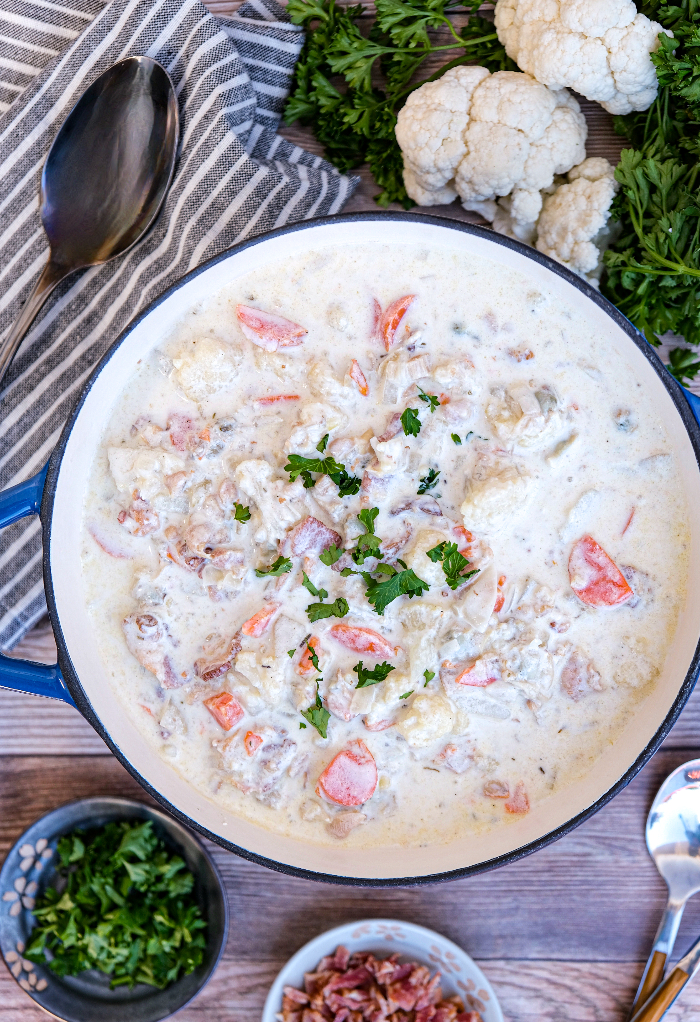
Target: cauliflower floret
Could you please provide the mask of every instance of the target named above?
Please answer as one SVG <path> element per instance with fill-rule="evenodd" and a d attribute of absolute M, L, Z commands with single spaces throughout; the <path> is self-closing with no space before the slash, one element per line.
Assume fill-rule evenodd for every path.
<path fill-rule="evenodd" d="M 210 337 L 204 337 L 187 343 L 173 360 L 173 380 L 188 398 L 197 403 L 234 382 L 242 359 L 242 354 L 230 345 Z"/>
<path fill-rule="evenodd" d="M 288 529 L 302 518 L 307 513 L 303 500 L 304 491 L 301 479 L 291 483 L 286 483 L 280 479 L 274 479 L 272 467 L 263 459 L 252 459 L 241 462 L 236 468 L 234 474 L 235 482 L 239 490 L 253 501 L 260 515 L 260 523 L 254 538 L 257 543 L 278 541 L 284 537 Z"/>
<path fill-rule="evenodd" d="M 427 551 L 448 539 L 445 534 L 436 530 L 419 530 L 411 547 L 404 555 L 403 559 L 409 568 L 413 569 L 416 574 L 431 586 L 445 586 L 445 577 L 441 561 L 433 562 L 427 555 Z"/>
<path fill-rule="evenodd" d="M 470 482 L 465 499 L 460 508 L 466 529 L 474 532 L 497 533 L 524 508 L 531 494 L 531 478 L 523 473 L 511 462 L 501 460 L 497 462 L 479 478 L 475 475 Z"/>
<path fill-rule="evenodd" d="M 345 426 L 348 418 L 341 411 L 329 405 L 318 402 L 314 402 L 303 405 L 299 414 L 299 421 L 294 427 L 284 446 L 285 453 L 298 453 L 304 455 L 313 455 L 319 443 L 325 435 Z"/>
<path fill-rule="evenodd" d="M 185 470 L 186 462 L 177 455 L 161 449 L 110 447 L 107 452 L 110 470 L 119 491 L 132 497 L 134 490 L 138 490 L 143 500 L 150 501 L 156 496 L 169 494 L 166 477 Z"/>
<path fill-rule="evenodd" d="M 534 391 L 525 383 L 513 385 L 508 391 L 503 388 L 494 388 L 490 401 L 486 407 L 486 415 L 496 434 L 502 442 L 515 443 L 523 447 L 540 448 L 550 443 L 562 429 L 562 418 L 554 392 L 546 386 Z"/>
<path fill-rule="evenodd" d="M 521 220 L 534 221 L 541 208 L 540 190 L 551 185 L 555 174 L 564 173 L 585 157 L 586 123 L 575 99 L 566 93 L 554 93 L 525 73 L 502 71 L 491 75 L 482 67 L 460 67 L 449 70 L 438 82 L 428 83 L 411 94 L 398 116 L 396 136 L 404 154 L 404 180 L 409 195 L 422 206 L 451 201 L 456 190 L 465 209 L 478 211 L 491 220 L 496 213 L 495 197 L 513 194 L 514 214 Z"/>
<path fill-rule="evenodd" d="M 232 684 L 233 690 L 242 695 L 242 699 L 248 712 L 255 714 L 264 706 L 274 707 L 279 705 L 288 688 L 285 678 L 285 665 L 283 661 L 273 656 L 262 656 L 259 661 L 256 653 L 251 651 L 241 651 L 235 659 L 235 671 L 246 679 L 247 685 L 241 686 L 237 678 Z"/>
<path fill-rule="evenodd" d="M 375 453 L 377 461 L 371 467 L 372 473 L 380 476 L 389 475 L 404 471 L 407 464 L 407 452 L 405 442 L 405 438 L 402 434 L 384 442 L 379 441 L 376 437 L 371 438 L 370 444 Z"/>
<path fill-rule="evenodd" d="M 423 354 L 413 357 L 403 348 L 399 348 L 395 353 L 385 358 L 381 363 L 378 374 L 383 387 L 382 396 L 385 403 L 396 404 L 400 401 L 407 388 L 418 380 L 431 376 L 432 361 L 428 354 Z"/>
<path fill-rule="evenodd" d="M 365 727 L 371 731 L 383 730 L 394 723 L 396 713 L 407 701 L 401 697 L 411 690 L 411 684 L 407 676 L 396 671 L 392 671 L 385 681 L 379 685 L 371 686 L 374 690 L 371 704 L 364 720 Z"/>
<path fill-rule="evenodd" d="M 356 388 L 347 385 L 336 377 L 330 365 L 325 361 L 318 360 L 310 365 L 308 373 L 308 384 L 315 395 L 323 400 L 333 400 L 341 404 L 351 401 L 357 392 Z"/>
<path fill-rule="evenodd" d="M 471 586 L 465 590 L 461 598 L 460 609 L 462 615 L 476 631 L 483 633 L 487 627 L 496 603 L 498 578 L 495 566 L 492 562 L 476 576 Z"/>
<path fill-rule="evenodd" d="M 450 704 L 446 698 L 440 694 L 430 695 L 426 694 L 418 694 L 413 700 L 405 715 L 398 725 L 398 729 L 409 744 L 415 748 L 425 748 L 453 731 L 454 717 Z"/>
<path fill-rule="evenodd" d="M 504 45 L 508 54 L 522 70 L 534 76 L 539 82 L 555 90 L 571 87 L 588 99 L 598 101 L 611 114 L 626 114 L 632 111 L 649 109 L 657 94 L 657 78 L 650 54 L 659 47 L 658 33 L 673 34 L 637 11 L 634 0 L 568 0 L 560 3 L 555 0 L 498 0 L 495 13 L 495 23 L 499 39 Z"/>
<path fill-rule="evenodd" d="M 553 194 L 546 198 L 537 225 L 537 249 L 555 259 L 592 283 L 598 284 L 602 268 L 602 255 L 611 235 L 608 224 L 612 202 L 618 188 L 612 166 L 603 158 L 589 158 L 568 173 L 568 183 L 560 185 Z"/>

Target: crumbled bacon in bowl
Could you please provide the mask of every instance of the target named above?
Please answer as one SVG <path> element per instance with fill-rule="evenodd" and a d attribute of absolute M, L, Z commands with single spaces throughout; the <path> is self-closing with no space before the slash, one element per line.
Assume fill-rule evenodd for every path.
<path fill-rule="evenodd" d="M 370 952 L 351 953 L 341 945 L 334 954 L 323 958 L 314 972 L 304 974 L 304 990 L 289 986 L 284 986 L 282 1011 L 276 1015 L 278 1022 L 406 1022 L 483 1022 L 479 1012 L 466 1009 L 462 1000 L 458 995 L 443 1000 L 439 972 L 432 976 L 430 969 L 416 962 L 399 963 L 400 954 L 396 953 L 385 959 L 378 959 Z"/>

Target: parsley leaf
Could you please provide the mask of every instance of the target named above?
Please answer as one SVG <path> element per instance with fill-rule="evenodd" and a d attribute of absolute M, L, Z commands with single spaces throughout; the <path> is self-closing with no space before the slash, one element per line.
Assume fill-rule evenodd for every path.
<path fill-rule="evenodd" d="M 451 438 L 456 445 L 461 445 L 462 441 L 458 434 L 452 432 L 451 437 Z"/>
<path fill-rule="evenodd" d="M 435 676 L 435 672 L 430 671 L 426 669 L 423 673 L 425 680 L 424 687 L 426 687 L 429 683 Z"/>
<path fill-rule="evenodd" d="M 331 603 L 314 603 L 307 606 L 306 611 L 309 619 L 312 623 L 322 619 L 333 617 L 341 618 L 348 614 L 349 610 L 349 604 L 342 596 Z"/>
<path fill-rule="evenodd" d="M 437 485 L 440 474 L 440 471 L 431 468 L 426 477 L 421 477 L 417 493 L 421 495 L 426 493 Z"/>
<path fill-rule="evenodd" d="M 295 648 L 287 651 L 287 655 L 291 658 L 293 658 L 296 652 Z"/>
<path fill-rule="evenodd" d="M 353 667 L 353 672 L 357 673 L 358 677 L 358 681 L 356 688 L 364 688 L 384 681 L 390 672 L 396 669 L 394 666 L 385 661 L 383 663 L 375 665 L 374 669 L 365 669 L 362 660 Z"/>
<path fill-rule="evenodd" d="M 479 569 L 463 572 L 470 562 L 459 551 L 456 543 L 442 542 L 427 552 L 427 556 L 435 563 L 442 561 L 443 569 L 448 586 L 454 591 L 466 581 L 477 573 Z"/>
<path fill-rule="evenodd" d="M 697 353 L 691 349 L 678 347 L 669 351 L 669 361 L 668 368 L 671 373 L 678 381 L 682 383 L 684 379 L 693 380 L 697 375 L 700 370 L 700 364 Z"/>
<path fill-rule="evenodd" d="M 331 544 L 326 550 L 322 551 L 319 557 L 320 561 L 326 565 L 330 566 L 337 562 L 345 552 L 345 549 L 336 547 L 335 544 Z"/>
<path fill-rule="evenodd" d="M 327 598 L 328 592 L 324 589 L 318 589 L 309 579 L 305 571 L 302 571 L 303 577 L 302 585 L 309 591 L 311 595 L 318 597 L 323 601 Z"/>
<path fill-rule="evenodd" d="M 247 522 L 251 517 L 250 507 L 244 506 L 236 502 L 234 505 L 235 510 L 234 519 L 241 522 Z"/>
<path fill-rule="evenodd" d="M 379 513 L 379 508 L 373 508 L 360 511 L 357 517 L 367 530 L 365 534 L 360 536 L 352 553 L 352 558 L 355 563 L 359 565 L 363 565 L 367 557 L 373 557 L 378 558 L 380 554 L 381 539 L 374 534 L 374 522 Z"/>
<path fill-rule="evenodd" d="M 355 495 L 361 487 L 361 478 L 349 475 L 344 466 L 336 462 L 333 457 L 322 459 L 308 458 L 295 454 L 290 454 L 288 464 L 284 466 L 284 471 L 289 472 L 291 482 L 295 481 L 300 475 L 304 481 L 304 488 L 311 488 L 316 484 L 311 473 L 324 474 L 328 475 L 339 488 L 340 496 Z"/>
<path fill-rule="evenodd" d="M 411 435 L 416 437 L 419 433 L 421 428 L 421 423 L 416 410 L 410 407 L 405 409 L 401 416 L 401 421 L 404 433 L 407 436 Z"/>
<path fill-rule="evenodd" d="M 88 969 L 98 969 L 110 977 L 110 987 L 143 983 L 163 989 L 202 964 L 207 943 L 203 931 L 207 929 L 193 892 L 194 878 L 181 856 L 175 854 L 153 830 L 152 822 L 118 821 L 99 828 L 78 831 L 58 839 L 58 888 L 51 886 L 38 896 L 33 913 L 36 922 L 24 956 L 60 976 L 74 976 Z"/>
<path fill-rule="evenodd" d="M 399 696 L 399 699 L 404 700 L 408 698 L 412 695 L 415 690 L 409 690 L 409 691 Z"/>
<path fill-rule="evenodd" d="M 299 729 L 306 729 L 307 727 L 306 723 L 300 722 L 299 727 Z"/>
<path fill-rule="evenodd" d="M 316 450 L 320 453 L 324 453 L 329 439 L 329 435 L 328 433 L 323 436 L 320 442 L 316 446 Z"/>
<path fill-rule="evenodd" d="M 330 713 L 323 705 L 320 695 L 319 683 L 317 681 L 317 689 L 316 700 L 314 704 L 306 710 L 301 711 L 302 716 L 318 731 L 322 738 L 327 738 L 327 728 L 330 717 Z"/>
<path fill-rule="evenodd" d="M 398 572 L 389 565 L 381 564 L 374 570 L 378 573 L 390 576 L 381 582 L 369 576 L 366 594 L 368 601 L 374 608 L 377 614 L 383 615 L 385 608 L 402 594 L 412 598 L 421 595 L 429 590 L 429 584 L 419 578 L 411 568 Z M 367 573 L 362 573 L 367 580 Z"/>
<path fill-rule="evenodd" d="M 274 576 L 278 577 L 292 570 L 292 563 L 290 559 L 279 556 L 268 569 L 256 569 L 255 572 L 256 577 Z"/>
<path fill-rule="evenodd" d="M 318 672 L 320 672 L 319 662 L 317 654 L 314 648 L 311 644 L 307 642 L 306 646 L 310 657 L 311 662 L 314 668 Z"/>
<path fill-rule="evenodd" d="M 431 414 L 435 412 L 436 408 L 440 406 L 441 403 L 436 395 L 427 395 L 419 386 L 419 399 L 429 404 Z"/>

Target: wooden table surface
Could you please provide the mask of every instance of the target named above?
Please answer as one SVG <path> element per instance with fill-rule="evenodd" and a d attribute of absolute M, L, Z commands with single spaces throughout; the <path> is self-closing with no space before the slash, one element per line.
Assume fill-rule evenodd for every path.
<path fill-rule="evenodd" d="M 337 924 L 374 915 L 416 922 L 438 930 L 466 949 L 480 964 L 493 984 L 508 1022 L 623 1022 L 665 902 L 665 887 L 647 853 L 644 838 L 645 819 L 656 790 L 668 773 L 685 761 L 700 756 L 700 690 L 690 700 L 672 734 L 644 771 L 610 804 L 569 836 L 516 864 L 476 877 L 428 887 L 369 891 L 309 882 L 276 874 L 209 845 L 227 884 L 231 911 L 231 929 L 225 956 L 213 980 L 189 1008 L 178 1015 L 179 1022 L 258 1022 L 267 989 L 284 961 L 307 940 Z M 63 704 L 0 690 L 0 861 L 23 830 L 42 814 L 68 800 L 89 795 L 118 794 L 149 801 L 145 793 L 116 760 L 77 711 Z M 41 1022 L 45 1017 L 0 965 L 0 1022 Z M 588 155 L 604 155 L 616 162 L 621 142 L 612 131 L 611 119 L 596 105 L 582 101 L 590 126 Z M 55 659 L 51 628 L 45 621 L 13 652 L 48 662 Z M 671 1022 L 700 1018 L 700 982 L 688 988 L 666 1018 Z M 679 956 L 700 931 L 700 900 L 688 906 L 676 946 Z M 365 172 L 361 187 L 348 204 L 347 210 L 377 209 L 371 199 L 377 190 Z M 475 220 L 456 205 L 429 210 L 435 215 Z M 285 136 L 318 151 L 308 132 L 285 128 Z M 229 13 L 239 5 L 233 0 L 209 0 L 212 12 Z"/>

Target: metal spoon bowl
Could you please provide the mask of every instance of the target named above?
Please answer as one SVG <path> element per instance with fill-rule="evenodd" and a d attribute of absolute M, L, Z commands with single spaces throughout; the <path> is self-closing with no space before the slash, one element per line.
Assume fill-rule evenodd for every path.
<path fill-rule="evenodd" d="M 635 1000 L 631 1015 L 644 1004 L 661 982 L 674 945 L 683 912 L 688 899 L 700 890 L 700 759 L 681 765 L 665 781 L 657 793 L 649 813 L 646 830 L 647 847 L 668 888 L 669 896 Z"/>
<path fill-rule="evenodd" d="M 169 188 L 174 169 L 179 131 L 178 105 L 174 89 L 166 70 L 150 57 L 138 56 L 126 58 L 111 66 L 90 85 L 66 118 L 51 146 L 43 168 L 40 193 L 42 222 L 50 243 L 50 258 L 7 338 L 0 345 L 0 381 L 39 310 L 58 283 L 75 270 L 103 263 L 124 253 L 141 239 L 157 216 Z"/>

